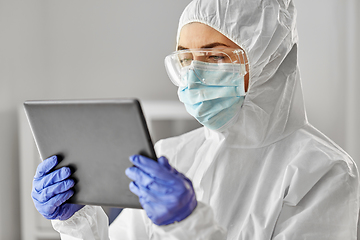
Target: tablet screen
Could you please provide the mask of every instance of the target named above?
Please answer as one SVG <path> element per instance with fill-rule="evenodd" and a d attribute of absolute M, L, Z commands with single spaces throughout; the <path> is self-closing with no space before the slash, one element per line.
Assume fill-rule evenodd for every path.
<path fill-rule="evenodd" d="M 136 154 L 144 155 L 155 160 L 156 156 L 147 126 L 138 99 L 108 99 L 106 100 L 60 100 L 38 101 L 28 101 L 24 103 L 25 110 L 41 159 L 45 159 L 53 155 L 57 155 L 63 158 L 57 167 L 70 166 L 74 171 L 73 177 L 77 182 L 74 196 L 68 200 L 72 203 L 121 207 L 141 208 L 138 197 L 129 190 L 130 181 L 125 174 L 125 169 L 133 165 L 129 162 L 129 156 Z"/>

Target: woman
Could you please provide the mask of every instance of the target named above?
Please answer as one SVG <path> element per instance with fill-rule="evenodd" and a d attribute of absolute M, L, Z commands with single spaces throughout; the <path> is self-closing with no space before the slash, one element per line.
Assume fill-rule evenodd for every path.
<path fill-rule="evenodd" d="M 139 196 L 145 210 L 125 209 L 108 229 L 105 215 L 99 207 L 87 206 L 54 206 L 48 213 L 57 212 L 56 220 L 52 221 L 54 228 L 61 233 L 62 239 L 307 239 L 356 239 L 359 206 L 358 199 L 359 180 L 357 168 L 349 156 L 335 144 L 307 122 L 303 100 L 297 58 L 297 35 L 295 23 L 296 12 L 292 0 L 193 0 L 185 10 L 180 19 L 177 42 L 177 52 L 167 57 L 166 64 L 170 78 L 179 88 L 179 98 L 185 105 L 187 109 L 204 127 L 177 137 L 159 141 L 155 147 L 158 156 L 163 156 L 155 166 L 145 158 L 137 155 L 130 158 L 135 166 L 127 170 L 127 175 L 134 180 L 130 189 Z M 47 169 L 37 176 L 46 177 Z M 35 206 L 37 197 L 33 195 Z"/>

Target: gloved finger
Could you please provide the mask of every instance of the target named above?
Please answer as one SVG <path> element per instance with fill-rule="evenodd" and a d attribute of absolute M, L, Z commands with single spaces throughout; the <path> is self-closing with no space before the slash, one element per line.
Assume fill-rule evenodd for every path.
<path fill-rule="evenodd" d="M 162 184 L 158 184 L 159 183 L 155 182 L 156 181 L 152 182 L 146 186 L 136 183 L 138 182 L 134 182 L 132 183 L 136 184 L 137 188 L 141 187 L 146 188 L 151 191 L 155 194 L 169 194 L 174 192 L 175 191 L 171 184 L 171 186 L 164 185 Z M 139 197 L 139 193 L 135 195 L 138 195 Z"/>
<path fill-rule="evenodd" d="M 173 184 L 176 182 L 169 182 L 169 181 L 165 183 L 163 181 L 159 182 L 158 180 L 155 180 L 145 186 L 136 182 L 137 185 L 147 189 L 151 191 L 154 194 L 158 194 L 156 195 L 163 194 L 168 194 L 173 193 L 176 188 L 176 184 Z"/>
<path fill-rule="evenodd" d="M 160 205 L 173 206 L 177 206 L 180 202 L 180 196 L 176 194 L 165 194 L 153 193 L 155 192 L 145 190 L 140 187 L 141 196 L 148 202 L 156 203 Z"/>
<path fill-rule="evenodd" d="M 74 191 L 71 189 L 63 193 L 57 195 L 50 199 L 46 202 L 46 205 L 51 206 L 56 208 L 63 204 L 65 202 L 74 194 Z"/>
<path fill-rule="evenodd" d="M 172 194 L 166 193 L 167 188 L 165 188 L 162 190 L 161 191 L 163 192 L 157 192 L 151 189 L 146 188 L 140 185 L 138 185 L 139 193 L 140 191 L 140 196 L 148 202 L 161 203 L 166 203 L 168 204 L 179 201 L 178 200 L 179 196 L 175 194 Z"/>
<path fill-rule="evenodd" d="M 172 180 L 163 180 L 157 177 L 152 177 L 137 167 L 133 167 L 126 169 L 125 174 L 131 179 L 137 183 L 137 184 L 150 189 L 161 192 L 170 192 L 168 191 L 167 191 L 165 186 L 170 186 L 174 184 L 174 179 Z"/>
<path fill-rule="evenodd" d="M 150 219 L 154 219 L 152 218 L 156 216 L 156 209 L 154 209 L 154 204 L 153 202 L 149 202 L 145 200 L 145 199 L 141 197 L 139 200 L 140 203 L 143 208 L 146 212 L 146 213 Z"/>
<path fill-rule="evenodd" d="M 140 169 L 136 167 L 127 168 L 125 172 L 127 176 L 138 184 L 139 184 L 145 187 L 154 182 L 154 178 L 153 178 L 146 173 L 144 172 Z"/>
<path fill-rule="evenodd" d="M 152 206 L 142 198 L 140 198 L 139 201 L 141 205 L 146 212 L 147 216 L 151 219 L 152 219 L 154 215 Z"/>
<path fill-rule="evenodd" d="M 84 205 L 80 205 L 76 204 L 65 203 L 58 208 L 60 208 L 59 213 L 58 219 L 61 220 L 66 220 L 72 216 L 73 214 L 79 210 L 84 207 Z"/>
<path fill-rule="evenodd" d="M 33 199 L 34 204 L 36 208 L 39 212 L 41 214 L 47 219 L 56 219 L 57 215 L 58 215 L 59 209 L 58 207 L 50 203 L 48 202 L 50 201 L 44 202 L 39 202 L 35 199 Z"/>
<path fill-rule="evenodd" d="M 129 185 L 129 188 L 131 192 L 132 192 L 139 197 L 141 196 L 140 190 L 138 186 L 135 182 L 131 182 Z"/>
<path fill-rule="evenodd" d="M 171 223 L 171 221 L 167 220 L 168 215 L 167 217 L 168 210 L 165 205 L 158 204 L 155 202 L 147 202 L 143 200 L 140 199 L 140 202 L 147 215 L 151 220 L 154 224 L 158 225 L 162 225 Z"/>
<path fill-rule="evenodd" d="M 154 194 L 169 194 L 174 192 L 173 184 L 165 184 L 159 183 L 156 181 L 153 182 L 146 186 L 147 188 L 147 189 L 151 190 Z"/>
<path fill-rule="evenodd" d="M 34 178 L 39 178 L 45 175 L 53 168 L 58 164 L 57 157 L 56 155 L 53 156 L 48 158 L 43 161 L 38 165 Z"/>
<path fill-rule="evenodd" d="M 156 213 L 156 209 L 154 209 L 154 203 L 145 201 L 146 200 L 140 197 L 139 200 L 139 201 L 141 205 L 145 211 L 148 217 L 151 221 L 154 221 L 155 220 L 157 215 Z"/>
<path fill-rule="evenodd" d="M 54 184 L 62 181 L 70 177 L 71 176 L 71 172 L 70 168 L 66 167 L 62 167 L 62 168 L 56 170 L 38 179 L 34 179 L 34 187 L 36 191 L 41 191 L 41 190 L 50 186 Z"/>
<path fill-rule="evenodd" d="M 163 166 L 170 171 L 172 170 L 172 168 L 170 164 L 169 163 L 167 158 L 163 156 L 162 155 L 159 159 L 158 157 L 158 163 Z"/>
<path fill-rule="evenodd" d="M 159 157 L 161 158 L 158 158 L 158 163 L 163 166 L 171 172 L 175 174 L 178 174 L 178 171 L 170 165 L 167 158 L 163 156 Z"/>
<path fill-rule="evenodd" d="M 142 201 L 153 202 L 159 202 L 159 201 L 162 195 L 167 195 L 155 192 L 139 185 L 135 182 L 131 182 L 129 185 L 129 187 L 130 191 L 137 195 L 139 198 L 139 200 L 142 199 Z"/>
<path fill-rule="evenodd" d="M 61 182 L 57 183 L 45 188 L 38 192 L 36 191 L 32 191 L 32 198 L 33 198 L 40 202 L 46 202 L 51 198 L 61 193 L 65 192 L 70 189 L 75 185 L 75 181 L 72 179 L 68 179 Z"/>
<path fill-rule="evenodd" d="M 144 195 L 139 197 L 139 201 L 144 210 L 148 213 L 146 214 L 148 214 L 154 211 L 153 207 L 156 202 L 155 201 L 151 201 L 147 195 Z"/>
<path fill-rule="evenodd" d="M 150 175 L 155 176 L 158 172 L 163 170 L 162 166 L 160 165 L 155 161 L 149 158 L 145 157 L 141 155 L 132 155 L 134 156 L 130 156 L 130 160 L 134 165 Z"/>
<path fill-rule="evenodd" d="M 41 209 L 41 211 L 38 211 L 47 219 L 52 220 L 57 218 L 58 214 L 60 209 L 59 208 L 55 208 L 51 207 L 53 208 L 47 208 L 49 209 L 45 208 Z"/>
<path fill-rule="evenodd" d="M 139 185 L 149 188 L 154 189 L 154 190 L 163 192 L 163 190 L 156 190 L 159 188 L 163 188 L 159 185 L 173 185 L 174 183 L 174 176 L 171 180 L 170 177 L 172 176 L 168 176 L 167 181 L 157 177 L 163 175 L 159 172 L 157 176 L 153 177 L 148 174 L 137 167 L 132 167 L 127 169 L 126 169 L 125 173 L 130 179 L 134 181 Z M 164 169 L 165 174 L 169 174 L 170 173 L 165 170 Z"/>
<path fill-rule="evenodd" d="M 139 155 L 134 155 L 130 157 L 131 162 L 137 167 L 152 177 L 166 181 L 171 181 L 174 175 L 170 172 L 164 167 L 157 162 L 153 160 L 143 156 Z"/>
<path fill-rule="evenodd" d="M 137 186 L 141 186 L 150 190 L 155 193 L 168 194 L 173 192 L 174 190 L 173 186 L 177 181 L 171 180 L 173 181 L 165 181 L 157 178 L 153 178 L 146 173 L 144 172 L 140 169 L 136 167 L 133 167 L 126 169 L 126 175 L 135 182 Z"/>
<path fill-rule="evenodd" d="M 65 192 L 57 195 L 50 199 L 46 202 L 39 202 L 35 199 L 33 199 L 35 206 L 42 215 L 49 219 L 50 217 L 51 219 L 55 212 L 56 211 L 58 211 L 58 207 L 60 206 L 74 194 L 74 192 L 73 190 L 69 190 Z"/>

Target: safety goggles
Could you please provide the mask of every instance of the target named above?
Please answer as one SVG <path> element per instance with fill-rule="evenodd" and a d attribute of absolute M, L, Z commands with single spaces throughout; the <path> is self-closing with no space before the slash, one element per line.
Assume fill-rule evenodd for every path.
<path fill-rule="evenodd" d="M 190 73 L 194 73 L 198 80 L 204 84 L 211 85 L 232 85 L 237 84 L 239 77 L 243 77 L 247 72 L 245 54 L 242 49 L 225 48 L 221 49 L 217 48 L 211 48 L 209 49 L 200 49 L 182 50 L 174 52 L 165 58 L 165 66 L 168 74 L 172 82 L 177 86 L 186 86 L 188 77 L 185 77 Z"/>

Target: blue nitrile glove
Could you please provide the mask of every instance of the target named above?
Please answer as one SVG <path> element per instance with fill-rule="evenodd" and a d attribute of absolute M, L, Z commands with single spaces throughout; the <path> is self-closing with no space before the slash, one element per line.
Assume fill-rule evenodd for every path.
<path fill-rule="evenodd" d="M 130 157 L 130 160 L 136 167 L 131 167 L 126 170 L 126 175 L 135 182 L 130 182 L 130 190 L 139 197 L 139 200 L 142 206 L 153 223 L 157 225 L 165 225 L 181 221 L 191 214 L 197 205 L 197 202 L 194 190 L 190 180 L 169 165 L 168 160 L 164 157 L 160 157 L 157 162 L 155 161 L 140 155 L 135 155 Z"/>
<path fill-rule="evenodd" d="M 71 188 L 75 185 L 74 179 L 68 179 L 72 173 L 69 167 L 63 167 L 57 170 L 50 172 L 58 163 L 57 156 L 52 156 L 39 164 L 36 171 L 33 182 L 32 193 L 31 193 L 34 204 L 37 210 L 47 219 L 54 219 L 65 220 L 69 218 L 77 211 L 83 207 L 83 205 L 64 203 L 67 200 L 75 193 Z"/>

